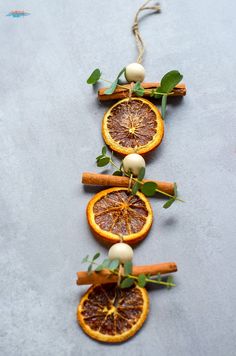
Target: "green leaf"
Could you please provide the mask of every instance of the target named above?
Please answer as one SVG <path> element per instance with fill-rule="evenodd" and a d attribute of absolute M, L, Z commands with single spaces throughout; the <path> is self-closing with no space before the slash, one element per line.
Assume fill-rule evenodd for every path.
<path fill-rule="evenodd" d="M 88 255 L 84 257 L 82 261 L 82 263 L 86 263 L 88 261 L 89 255 Z"/>
<path fill-rule="evenodd" d="M 102 155 L 97 156 L 96 159 L 97 161 L 104 157 L 103 153 Z"/>
<path fill-rule="evenodd" d="M 173 284 L 173 276 L 168 276 L 167 281 L 167 283 Z M 173 286 L 167 286 L 167 288 L 171 288 Z"/>
<path fill-rule="evenodd" d="M 118 82 L 118 79 L 116 79 L 111 85 L 107 90 L 106 88 L 106 92 L 105 90 L 104 94 L 108 95 L 112 94 L 115 90 L 117 86 Z"/>
<path fill-rule="evenodd" d="M 105 90 L 104 94 L 109 95 L 113 93 L 115 91 L 119 81 L 119 79 L 121 76 L 125 71 L 125 66 L 119 73 L 115 80 L 114 81 L 108 89 L 106 89 L 106 92 Z"/>
<path fill-rule="evenodd" d="M 158 281 L 162 281 L 162 278 L 160 272 L 157 276 L 156 280 Z"/>
<path fill-rule="evenodd" d="M 157 185 L 155 182 L 148 182 L 144 183 L 141 187 L 141 190 L 145 195 L 149 197 L 154 195 L 156 193 Z"/>
<path fill-rule="evenodd" d="M 136 83 L 133 88 L 132 91 L 133 92 L 138 96 L 143 96 L 144 94 L 144 89 L 141 85 L 140 81 L 136 82 Z"/>
<path fill-rule="evenodd" d="M 102 151 L 102 155 L 105 156 L 107 152 L 107 147 L 105 146 L 103 146 Z"/>
<path fill-rule="evenodd" d="M 142 181 L 145 175 L 145 167 L 141 167 L 141 169 L 139 171 L 138 177 L 137 177 L 139 181 Z"/>
<path fill-rule="evenodd" d="M 132 188 L 132 194 L 135 195 L 139 189 L 141 185 L 139 182 L 135 182 L 135 183 Z"/>
<path fill-rule="evenodd" d="M 105 157 L 100 159 L 97 161 L 97 166 L 99 167 L 103 167 L 110 163 L 110 158 L 109 157 Z"/>
<path fill-rule="evenodd" d="M 90 274 L 92 271 L 92 265 L 91 263 L 88 267 L 88 273 Z"/>
<path fill-rule="evenodd" d="M 126 261 L 124 264 L 124 274 L 127 275 L 132 273 L 132 261 Z"/>
<path fill-rule="evenodd" d="M 104 259 L 102 263 L 104 269 L 108 268 L 111 262 L 111 260 L 107 258 L 108 259 Z"/>
<path fill-rule="evenodd" d="M 103 264 L 101 264 L 97 266 L 95 270 L 97 272 L 98 272 L 104 269 Z"/>
<path fill-rule="evenodd" d="M 94 261 L 95 260 L 100 256 L 100 253 L 99 252 L 94 255 L 92 260 Z"/>
<path fill-rule="evenodd" d="M 164 95 L 162 96 L 161 107 L 161 113 L 163 120 L 164 120 L 166 112 L 167 96 L 168 95 Z"/>
<path fill-rule="evenodd" d="M 162 92 L 166 93 L 170 93 L 177 84 L 182 80 L 183 76 L 180 72 L 176 70 L 172 70 L 165 74 L 161 80 L 161 83 L 160 87 Z"/>
<path fill-rule="evenodd" d="M 170 198 L 163 206 L 163 208 L 167 209 L 168 208 L 174 203 L 175 199 L 176 198 Z"/>
<path fill-rule="evenodd" d="M 146 276 L 144 274 L 140 274 L 138 277 L 138 284 L 141 288 L 145 287 L 146 283 Z"/>
<path fill-rule="evenodd" d="M 134 283 L 134 280 L 132 278 L 126 277 L 128 278 L 125 278 L 122 282 L 120 286 L 122 288 L 127 288 L 131 287 Z"/>
<path fill-rule="evenodd" d="M 109 265 L 109 269 L 113 271 L 118 268 L 120 263 L 119 259 L 114 259 L 113 261 L 112 259 Z"/>
<path fill-rule="evenodd" d="M 177 197 L 177 185 L 178 184 L 174 183 L 174 196 Z"/>
<path fill-rule="evenodd" d="M 87 80 L 87 84 L 92 84 L 92 85 L 96 83 L 100 78 L 102 73 L 101 74 L 100 68 L 99 70 L 98 68 L 94 70 Z"/>
<path fill-rule="evenodd" d="M 117 176 L 121 176 L 124 174 L 120 171 L 118 170 L 112 173 L 114 174 L 112 175 Z"/>

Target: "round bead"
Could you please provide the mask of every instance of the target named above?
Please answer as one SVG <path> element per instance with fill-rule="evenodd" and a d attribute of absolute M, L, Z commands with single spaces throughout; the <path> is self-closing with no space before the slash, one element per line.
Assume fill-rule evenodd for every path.
<path fill-rule="evenodd" d="M 131 261 L 133 257 L 133 250 L 128 244 L 124 243 L 117 243 L 113 245 L 112 246 L 109 250 L 108 255 L 108 256 L 110 260 L 119 259 L 121 263 L 128 262 L 126 261 Z"/>
<path fill-rule="evenodd" d="M 132 63 L 128 65 L 127 64 L 125 71 L 125 76 L 128 82 L 139 82 L 137 81 L 143 82 L 145 75 L 145 70 L 143 66 L 141 64 L 137 63 Z"/>
<path fill-rule="evenodd" d="M 125 172 L 128 173 L 130 170 L 132 174 L 136 176 L 138 175 L 140 170 L 142 167 L 145 168 L 145 162 L 144 158 L 140 155 L 136 153 L 134 153 L 127 155 L 123 160 L 123 167 Z"/>

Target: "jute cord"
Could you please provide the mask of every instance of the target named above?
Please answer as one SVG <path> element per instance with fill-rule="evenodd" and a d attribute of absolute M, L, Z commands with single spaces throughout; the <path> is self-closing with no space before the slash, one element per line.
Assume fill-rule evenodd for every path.
<path fill-rule="evenodd" d="M 156 12 L 160 12 L 160 6 L 161 5 L 157 4 L 153 6 L 147 6 L 147 4 L 152 0 L 148 0 L 139 8 L 135 16 L 134 21 L 132 28 L 135 38 L 137 46 L 138 52 L 137 63 L 142 63 L 144 51 L 145 49 L 144 43 L 141 36 L 139 29 L 139 13 L 145 10 L 152 10 Z"/>

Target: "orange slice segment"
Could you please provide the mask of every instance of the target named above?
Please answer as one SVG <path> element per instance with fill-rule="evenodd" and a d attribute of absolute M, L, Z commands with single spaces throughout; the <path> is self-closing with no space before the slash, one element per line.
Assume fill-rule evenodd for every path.
<path fill-rule="evenodd" d="M 120 241 L 122 235 L 124 242 L 132 245 L 140 241 L 145 238 L 152 225 L 153 215 L 151 206 L 148 200 L 143 194 L 139 192 L 135 195 L 131 195 L 127 188 L 110 188 L 100 192 L 93 197 L 88 204 L 87 209 L 87 217 L 89 225 L 93 233 L 101 240 L 110 244 L 116 243 Z"/>
<path fill-rule="evenodd" d="M 105 113 L 102 124 L 102 134 L 105 142 L 112 150 L 124 155 L 136 152 L 140 154 L 144 154 L 156 148 L 161 143 L 164 133 L 164 124 L 160 112 L 154 104 L 143 98 L 127 98 L 117 102 Z"/>
<path fill-rule="evenodd" d="M 125 341 L 131 337 L 140 329 L 147 317 L 149 309 L 149 299 L 146 289 L 135 286 L 125 289 L 119 289 L 116 284 L 106 284 L 104 285 L 98 285 L 90 287 L 88 291 L 83 296 L 78 306 L 77 313 L 77 319 L 84 332 L 94 339 L 109 343 L 115 343 Z"/>

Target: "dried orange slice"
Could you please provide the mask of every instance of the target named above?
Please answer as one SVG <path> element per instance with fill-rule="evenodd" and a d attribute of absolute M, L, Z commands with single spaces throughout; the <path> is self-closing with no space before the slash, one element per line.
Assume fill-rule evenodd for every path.
<path fill-rule="evenodd" d="M 80 325 L 86 334 L 99 341 L 110 343 L 115 343 L 124 341 L 131 337 L 140 329 L 147 317 L 149 309 L 149 298 L 146 289 L 135 286 L 125 289 L 119 289 L 116 284 L 107 284 L 103 285 L 97 285 L 90 287 L 81 300 L 77 312 L 77 318 Z"/>
<path fill-rule="evenodd" d="M 132 245 L 140 241 L 145 238 L 152 224 L 153 216 L 151 205 L 145 195 L 139 192 L 135 195 L 132 195 L 127 188 L 113 188 L 115 187 L 101 191 L 102 192 L 97 193 L 89 202 L 87 208 L 87 218 L 91 229 L 96 236 L 104 242 L 111 244 L 119 242 L 122 235 L 124 242 Z"/>
<path fill-rule="evenodd" d="M 160 112 L 154 104 L 143 98 L 127 98 L 117 102 L 105 113 L 102 124 L 102 135 L 107 145 L 114 151 L 124 155 L 136 152 L 140 154 L 144 154 L 156 148 L 161 143 L 164 133 L 164 124 Z"/>

